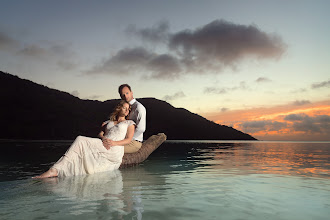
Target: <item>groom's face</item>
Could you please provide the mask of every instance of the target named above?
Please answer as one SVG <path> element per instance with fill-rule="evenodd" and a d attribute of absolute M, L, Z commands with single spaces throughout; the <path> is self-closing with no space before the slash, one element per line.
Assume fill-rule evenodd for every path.
<path fill-rule="evenodd" d="M 121 97 L 122 99 L 128 101 L 126 102 L 130 102 L 133 98 L 133 92 L 131 91 L 130 90 L 128 87 L 124 87 L 121 92 Z"/>

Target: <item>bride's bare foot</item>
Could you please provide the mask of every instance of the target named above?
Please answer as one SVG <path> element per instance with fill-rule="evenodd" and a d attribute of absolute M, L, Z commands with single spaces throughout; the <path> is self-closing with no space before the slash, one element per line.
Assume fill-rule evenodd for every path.
<path fill-rule="evenodd" d="M 52 168 L 49 169 L 49 170 L 42 174 L 38 176 L 33 177 L 31 178 L 37 179 L 48 178 L 53 177 L 57 177 L 58 175 L 58 173 L 56 169 Z"/>

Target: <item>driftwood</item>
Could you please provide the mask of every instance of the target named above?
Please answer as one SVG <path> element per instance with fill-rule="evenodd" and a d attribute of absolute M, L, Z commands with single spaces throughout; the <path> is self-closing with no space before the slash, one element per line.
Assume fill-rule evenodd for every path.
<path fill-rule="evenodd" d="M 147 159 L 148 156 L 155 150 L 166 140 L 167 136 L 163 133 L 158 133 L 157 135 L 153 135 L 143 142 L 142 147 L 137 152 L 133 153 L 128 153 L 124 154 L 121 166 L 120 165 L 121 169 L 123 167 L 134 165 L 142 162 Z"/>

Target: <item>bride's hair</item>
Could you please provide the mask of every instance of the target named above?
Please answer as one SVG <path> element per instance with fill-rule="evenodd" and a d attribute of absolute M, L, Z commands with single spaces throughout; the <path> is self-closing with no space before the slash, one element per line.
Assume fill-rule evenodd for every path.
<path fill-rule="evenodd" d="M 112 113 L 111 113 L 110 117 L 110 121 L 116 121 L 118 118 L 118 116 L 121 110 L 125 103 L 127 103 L 129 106 L 129 110 L 131 109 L 131 105 L 129 104 L 130 103 L 124 100 L 121 100 L 117 105 Z M 124 118 L 127 119 L 128 119 L 129 114 Z"/>

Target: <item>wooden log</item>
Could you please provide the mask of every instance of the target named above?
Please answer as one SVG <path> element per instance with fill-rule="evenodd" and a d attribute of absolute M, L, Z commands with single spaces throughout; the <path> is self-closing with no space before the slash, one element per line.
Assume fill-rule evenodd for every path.
<path fill-rule="evenodd" d="M 166 140 L 167 136 L 163 133 L 158 133 L 157 135 L 153 135 L 143 142 L 142 147 L 137 152 L 133 153 L 125 153 L 123 157 L 122 163 L 120 167 L 132 166 L 133 165 L 138 164 L 142 162 L 147 159 L 150 154 L 155 150 Z"/>

